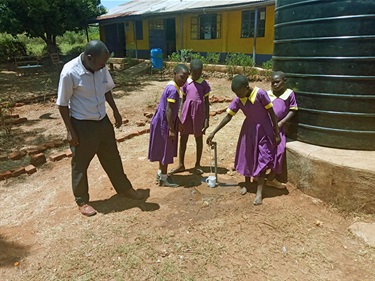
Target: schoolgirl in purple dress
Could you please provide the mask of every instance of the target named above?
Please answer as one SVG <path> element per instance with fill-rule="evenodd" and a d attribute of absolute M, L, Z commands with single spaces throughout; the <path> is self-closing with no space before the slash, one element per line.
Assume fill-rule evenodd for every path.
<path fill-rule="evenodd" d="M 238 172 L 245 176 L 245 182 L 249 184 L 252 178 L 256 179 L 257 183 L 257 191 L 254 203 L 256 205 L 262 204 L 262 192 L 265 179 L 265 174 L 267 169 L 273 169 L 274 165 L 274 151 L 279 143 L 280 138 L 276 115 L 273 110 L 271 101 L 265 91 L 256 87 L 254 89 L 250 88 L 247 77 L 242 75 L 236 75 L 232 81 L 232 90 L 237 96 L 231 103 L 227 110 L 227 114 L 221 122 L 207 138 L 207 143 L 211 144 L 214 135 L 231 120 L 234 115 L 241 109 L 246 117 L 243 123 L 238 140 L 235 159 L 235 167 Z M 242 195 L 248 191 L 245 186 L 241 191 Z"/>
<path fill-rule="evenodd" d="M 267 178 L 267 185 L 281 189 L 285 188 L 285 185 L 281 184 L 287 182 L 287 175 L 286 152 L 286 137 L 284 127 L 283 125 L 293 117 L 298 109 L 295 94 L 292 90 L 287 88 L 286 83 L 286 78 L 284 72 L 280 71 L 276 72 L 273 72 L 271 79 L 271 88 L 273 89 L 267 92 L 273 105 L 274 110 L 278 120 L 278 125 L 280 132 L 281 143 L 277 147 L 275 159 L 273 172 Z"/>
<path fill-rule="evenodd" d="M 185 84 L 181 89 L 183 95 L 182 99 L 183 103 L 181 114 L 181 121 L 185 130 L 181 134 L 180 140 L 179 157 L 179 166 L 171 171 L 171 173 L 176 173 L 185 171 L 185 164 L 184 162 L 187 143 L 189 135 L 194 135 L 196 144 L 196 154 L 195 171 L 198 175 L 203 173 L 201 166 L 201 160 L 203 148 L 203 135 L 209 124 L 209 101 L 208 97 L 211 90 L 209 83 L 202 78 L 201 77 L 203 69 L 202 61 L 198 59 L 193 59 L 190 64 L 190 76 Z"/>
<path fill-rule="evenodd" d="M 178 116 L 180 100 L 180 87 L 184 85 L 188 77 L 189 73 L 187 66 L 183 64 L 179 64 L 174 69 L 174 73 L 173 80 L 169 82 L 165 88 L 156 111 L 151 121 L 150 130 L 150 134 L 148 158 L 151 162 L 158 161 L 159 163 L 159 169 L 157 173 L 157 177 L 160 186 L 172 187 L 176 187 L 179 185 L 172 182 L 167 173 L 168 164 L 173 163 L 173 157 L 177 157 L 178 131 L 183 128 L 180 120 Z"/>

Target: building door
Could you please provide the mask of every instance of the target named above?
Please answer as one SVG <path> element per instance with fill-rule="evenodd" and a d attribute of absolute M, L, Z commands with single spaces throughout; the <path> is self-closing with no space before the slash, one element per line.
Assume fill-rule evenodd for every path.
<path fill-rule="evenodd" d="M 105 43 L 110 52 L 114 54 L 114 57 L 125 57 L 126 53 L 125 31 L 123 22 L 118 24 L 104 25 L 105 39 Z"/>
<path fill-rule="evenodd" d="M 175 18 L 170 18 L 165 20 L 166 32 L 166 54 L 167 56 L 173 54 L 171 53 L 176 52 L 176 31 Z"/>
<path fill-rule="evenodd" d="M 149 23 L 149 38 L 150 50 L 154 48 L 158 48 L 162 49 L 163 53 L 163 55 L 165 55 L 166 49 L 166 36 L 165 31 L 164 20 L 150 20 Z"/>

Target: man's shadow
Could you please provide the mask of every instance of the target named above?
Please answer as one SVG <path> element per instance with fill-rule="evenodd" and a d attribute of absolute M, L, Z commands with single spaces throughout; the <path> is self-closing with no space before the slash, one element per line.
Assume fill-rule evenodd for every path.
<path fill-rule="evenodd" d="M 106 214 L 116 212 L 120 212 L 137 207 L 143 211 L 154 211 L 160 209 L 160 204 L 154 203 L 145 201 L 150 197 L 150 189 L 138 189 L 138 192 L 143 195 L 143 199 L 139 200 L 133 200 L 118 194 L 116 194 L 111 197 L 107 199 L 102 200 L 90 201 L 90 205 L 96 209 L 98 213 Z"/>
<path fill-rule="evenodd" d="M 282 189 L 278 189 L 273 187 L 267 186 L 266 183 L 263 189 L 262 194 L 263 199 L 266 198 L 270 198 L 279 196 L 288 195 L 289 193 L 288 189 L 286 188 Z M 257 188 L 257 182 L 248 183 L 242 182 L 241 181 L 238 185 L 242 188 L 242 187 L 247 186 L 248 193 L 252 193 L 256 194 Z"/>

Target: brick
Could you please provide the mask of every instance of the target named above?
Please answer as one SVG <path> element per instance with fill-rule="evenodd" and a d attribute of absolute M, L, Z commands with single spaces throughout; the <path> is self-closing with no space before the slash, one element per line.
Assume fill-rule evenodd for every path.
<path fill-rule="evenodd" d="M 144 114 L 143 115 L 148 118 L 152 118 L 154 114 L 149 112 L 144 112 Z"/>
<path fill-rule="evenodd" d="M 14 160 L 18 160 L 22 158 L 23 156 L 21 152 L 19 151 L 13 151 L 15 152 L 11 152 L 8 156 L 9 159 Z"/>
<path fill-rule="evenodd" d="M 20 168 L 16 168 L 12 173 L 12 177 L 16 177 L 20 176 L 20 175 L 25 173 L 26 172 L 24 167 L 18 167 Z"/>
<path fill-rule="evenodd" d="M 123 142 L 127 139 L 126 136 L 125 134 L 125 136 L 117 137 L 116 136 L 116 141 L 119 142 Z"/>
<path fill-rule="evenodd" d="M 35 155 L 41 152 L 38 148 L 34 147 L 35 148 L 30 148 L 26 149 L 27 154 L 30 155 Z"/>
<path fill-rule="evenodd" d="M 55 162 L 67 157 L 66 153 L 64 152 L 63 152 L 49 156 L 49 159 L 53 162 Z"/>
<path fill-rule="evenodd" d="M 47 150 L 47 147 L 43 145 L 39 145 L 38 144 L 37 149 L 39 152 L 45 152 L 43 151 Z"/>
<path fill-rule="evenodd" d="M 62 140 L 54 140 L 53 142 L 56 148 L 57 147 L 64 145 L 64 141 Z"/>
<path fill-rule="evenodd" d="M 136 125 L 140 127 L 141 126 L 145 126 L 146 125 L 145 121 L 136 121 Z"/>
<path fill-rule="evenodd" d="M 128 124 L 129 122 L 129 120 L 127 119 L 122 119 L 122 124 Z"/>
<path fill-rule="evenodd" d="M 0 172 L 0 180 L 4 180 L 12 177 L 12 175 L 11 171 L 2 171 L 4 172 Z"/>
<path fill-rule="evenodd" d="M 147 129 L 140 130 L 139 133 L 141 135 L 145 134 L 150 132 L 150 128 L 145 128 Z"/>
<path fill-rule="evenodd" d="M 215 96 L 213 96 L 209 99 L 210 103 L 214 103 L 218 102 L 218 98 Z"/>
<path fill-rule="evenodd" d="M 53 142 L 48 142 L 43 145 L 47 148 L 47 149 L 52 148 L 55 146 Z"/>
<path fill-rule="evenodd" d="M 66 156 L 70 158 L 71 156 L 72 158 L 73 154 L 71 150 L 69 149 L 65 151 Z"/>
<path fill-rule="evenodd" d="M 130 139 L 134 137 L 139 135 L 139 132 L 134 132 L 132 133 L 127 134 L 123 137 L 124 139 L 125 140 Z"/>
<path fill-rule="evenodd" d="M 224 101 L 227 102 L 232 102 L 232 99 L 230 98 L 225 98 Z"/>
<path fill-rule="evenodd" d="M 19 118 L 19 115 L 17 114 L 12 114 L 8 115 L 6 115 L 5 114 L 4 119 L 15 119 Z"/>
<path fill-rule="evenodd" d="M 217 100 L 218 103 L 222 103 L 226 100 L 224 98 L 218 97 Z"/>
<path fill-rule="evenodd" d="M 128 134 L 127 134 L 124 136 L 125 140 L 128 139 L 130 139 L 134 137 L 135 136 L 131 133 L 130 133 Z"/>
<path fill-rule="evenodd" d="M 25 172 L 30 175 L 31 174 L 35 173 L 37 171 L 36 167 L 32 165 L 29 165 L 25 167 Z"/>
<path fill-rule="evenodd" d="M 226 108 L 222 109 L 220 109 L 216 111 L 217 114 L 221 114 L 225 112 L 226 112 Z"/>
<path fill-rule="evenodd" d="M 39 166 L 44 164 L 45 162 L 46 164 L 46 158 L 44 154 L 42 153 L 38 153 L 40 154 L 32 155 L 30 160 L 30 164 L 34 166 Z"/>
<path fill-rule="evenodd" d="M 12 124 L 15 124 L 13 125 L 24 123 L 28 121 L 26 117 L 22 117 L 22 118 L 13 119 Z"/>
<path fill-rule="evenodd" d="M 25 105 L 25 103 L 20 102 L 16 102 L 18 103 L 15 103 L 15 107 L 20 107 Z"/>
<path fill-rule="evenodd" d="M 216 112 L 214 111 L 212 111 L 208 114 L 211 116 L 215 116 L 216 114 Z"/>

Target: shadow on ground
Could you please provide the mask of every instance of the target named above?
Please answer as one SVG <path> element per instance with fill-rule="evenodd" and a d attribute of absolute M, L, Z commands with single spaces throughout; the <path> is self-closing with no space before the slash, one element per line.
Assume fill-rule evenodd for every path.
<path fill-rule="evenodd" d="M 147 198 L 149 198 L 150 194 L 150 189 L 136 189 L 143 194 L 144 199 L 140 200 L 133 200 L 122 196 L 117 194 L 107 199 L 94 201 L 90 201 L 90 205 L 92 205 L 98 212 L 103 214 L 107 214 L 115 212 L 121 212 L 130 209 L 134 208 L 138 208 L 143 211 L 154 211 L 160 209 L 160 205 L 156 203 L 146 202 Z"/>
<path fill-rule="evenodd" d="M 0 267 L 11 267 L 15 266 L 15 263 L 18 262 L 24 257 L 29 254 L 29 247 L 18 243 L 12 242 L 8 242 L 4 236 L 0 234 Z"/>

